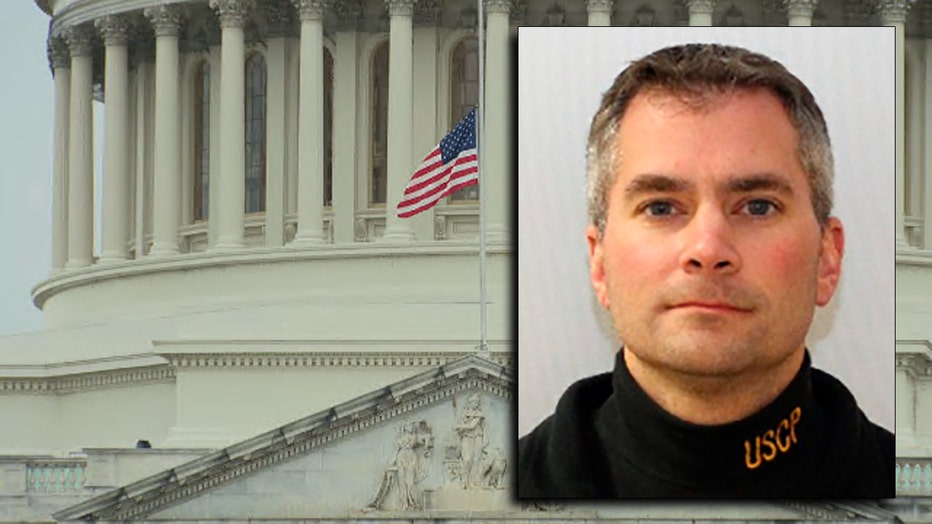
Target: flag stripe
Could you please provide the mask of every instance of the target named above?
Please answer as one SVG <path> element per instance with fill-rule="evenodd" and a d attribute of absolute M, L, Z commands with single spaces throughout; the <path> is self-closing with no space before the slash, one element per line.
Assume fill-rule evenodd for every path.
<path fill-rule="evenodd" d="M 410 217 L 433 207 L 443 198 L 460 189 L 478 183 L 478 161 L 475 125 L 476 111 L 472 110 L 427 155 L 411 177 L 396 208 L 397 216 L 404 218 Z"/>

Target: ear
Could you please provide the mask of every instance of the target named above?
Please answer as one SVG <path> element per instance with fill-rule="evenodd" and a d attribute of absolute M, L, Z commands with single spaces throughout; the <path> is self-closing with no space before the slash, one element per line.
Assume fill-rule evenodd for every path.
<path fill-rule="evenodd" d="M 841 263 L 844 252 L 844 231 L 841 221 L 834 217 L 830 217 L 823 229 L 821 241 L 821 248 L 819 258 L 816 304 L 824 307 L 831 299 L 836 291 L 841 272 Z"/>
<path fill-rule="evenodd" d="M 593 225 L 589 225 L 586 230 L 586 236 L 589 248 L 589 268 L 590 280 L 599 303 L 606 309 L 610 308 L 610 303 L 607 290 L 607 285 L 605 276 L 604 253 L 602 244 L 597 227 Z"/>

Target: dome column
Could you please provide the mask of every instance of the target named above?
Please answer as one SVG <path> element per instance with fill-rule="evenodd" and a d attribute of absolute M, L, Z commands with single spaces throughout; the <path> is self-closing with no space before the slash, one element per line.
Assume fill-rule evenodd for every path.
<path fill-rule="evenodd" d="M 385 0 L 390 17 L 388 131 L 387 171 L 386 226 L 381 241 L 407 242 L 414 239 L 413 231 L 407 221 L 397 216 L 396 208 L 403 194 L 404 189 L 413 173 L 412 154 L 413 125 L 413 20 L 414 0 Z"/>
<path fill-rule="evenodd" d="M 294 246 L 319 244 L 323 242 L 323 206 L 324 150 L 323 122 L 324 118 L 323 81 L 323 26 L 324 0 L 292 0 L 301 20 L 300 39 L 300 58 L 298 136 L 297 231 L 293 242 Z"/>
<path fill-rule="evenodd" d="M 712 26 L 713 22 L 712 18 L 715 6 L 715 0 L 686 0 L 689 18 L 689 26 Z"/>
<path fill-rule="evenodd" d="M 876 4 L 881 25 L 895 27 L 895 67 L 896 119 L 897 123 L 895 149 L 895 192 L 896 198 L 895 209 L 896 217 L 895 242 L 896 248 L 909 248 L 905 232 L 905 94 L 905 26 L 907 14 L 912 4 L 911 0 L 882 0 Z"/>
<path fill-rule="evenodd" d="M 128 258 L 128 247 L 130 218 L 129 213 L 129 144 L 128 63 L 127 44 L 128 22 L 123 16 L 106 16 L 95 22 L 103 37 L 106 48 L 105 65 L 105 102 L 106 106 L 103 179 L 102 239 L 101 262 L 117 262 Z"/>
<path fill-rule="evenodd" d="M 818 0 L 785 0 L 785 5 L 787 9 L 788 19 L 788 26 L 812 26 L 812 17 Z"/>
<path fill-rule="evenodd" d="M 92 28 L 85 26 L 77 26 L 69 29 L 67 39 L 71 55 L 71 78 L 69 107 L 68 168 L 68 255 L 66 265 L 66 269 L 75 269 L 89 266 L 92 262 L 93 236 L 93 159 L 92 140 L 93 132 L 92 97 L 92 59 L 94 34 Z"/>
<path fill-rule="evenodd" d="M 611 26 L 611 16 L 613 9 L 614 0 L 586 0 L 586 5 L 588 16 L 588 26 Z"/>
<path fill-rule="evenodd" d="M 284 243 L 285 181 L 285 172 L 286 116 L 285 101 L 287 96 L 286 81 L 286 36 L 289 32 L 292 19 L 289 6 L 285 4 L 271 4 L 267 19 L 269 27 L 267 35 L 267 94 L 266 131 L 267 135 L 266 160 L 265 247 L 281 247 Z"/>
<path fill-rule="evenodd" d="M 179 253 L 178 234 L 180 222 L 181 188 L 180 155 L 179 62 L 178 39 L 181 22 L 181 15 L 176 6 L 165 5 L 146 9 L 145 14 L 152 24 L 156 35 L 154 165 L 153 198 L 153 245 L 150 251 L 151 256 L 171 256 Z"/>
<path fill-rule="evenodd" d="M 48 50 L 53 69 L 55 98 L 54 115 L 54 133 L 52 231 L 52 274 L 57 273 L 64 269 L 68 253 L 68 152 L 69 108 L 71 83 L 70 54 L 66 42 L 61 37 L 49 37 Z"/>
<path fill-rule="evenodd" d="M 486 184 L 483 194 L 485 199 L 486 237 L 489 241 L 508 241 L 512 235 L 509 222 L 515 174 L 510 158 L 512 119 L 512 112 L 509 106 L 509 88 L 512 77 L 509 59 L 511 55 L 509 45 L 509 17 L 512 5 L 512 0 L 485 0 L 485 7 L 487 23 L 486 38 L 485 111 L 482 126 L 485 135 L 481 145 L 480 155 L 486 158 L 481 161 L 480 184 Z"/>
<path fill-rule="evenodd" d="M 218 14 L 221 26 L 220 123 L 219 127 L 220 139 L 220 173 L 218 188 L 218 204 L 211 218 L 218 220 L 216 250 L 238 249 L 244 246 L 245 178 L 245 103 L 245 65 L 244 26 L 250 1 L 242 0 L 211 0 L 210 5 Z"/>

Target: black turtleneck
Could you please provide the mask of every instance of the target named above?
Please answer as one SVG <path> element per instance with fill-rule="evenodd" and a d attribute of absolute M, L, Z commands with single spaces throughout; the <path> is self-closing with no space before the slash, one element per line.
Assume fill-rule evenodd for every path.
<path fill-rule="evenodd" d="M 893 498 L 895 447 L 893 434 L 871 423 L 858 407 L 851 393 L 835 378 L 810 366 L 808 352 L 798 373 L 782 393 L 770 404 L 747 418 L 726 425 L 695 425 L 671 415 L 650 399 L 630 375 L 620 350 L 613 372 L 575 382 L 560 399 L 555 413 L 518 441 L 518 498 Z"/>

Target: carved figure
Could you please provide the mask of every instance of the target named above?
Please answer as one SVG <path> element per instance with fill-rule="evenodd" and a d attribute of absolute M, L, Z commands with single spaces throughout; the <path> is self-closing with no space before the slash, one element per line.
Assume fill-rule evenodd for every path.
<path fill-rule="evenodd" d="M 393 486 L 397 493 L 397 508 L 403 510 L 414 510 L 423 509 L 423 491 L 418 485 L 426 478 L 428 471 L 429 459 L 433 443 L 432 431 L 425 420 L 406 422 L 398 438 L 396 455 L 389 468 L 385 471 L 377 493 L 374 500 L 367 508 L 372 509 L 382 509 L 386 499 Z"/>
<path fill-rule="evenodd" d="M 480 394 L 471 394 L 467 400 L 467 404 L 454 427 L 459 441 L 445 449 L 445 460 L 446 472 L 452 479 L 458 479 L 463 488 L 503 489 L 506 485 L 504 480 L 507 467 L 507 459 L 503 450 L 486 444 L 486 417 L 483 411 Z"/>
<path fill-rule="evenodd" d="M 479 465 L 479 459 L 485 444 L 485 416 L 482 410 L 481 398 L 477 393 L 469 396 L 466 407 L 461 415 L 458 423 L 454 428 L 460 437 L 460 476 L 464 488 L 479 485 L 480 470 Z"/>

